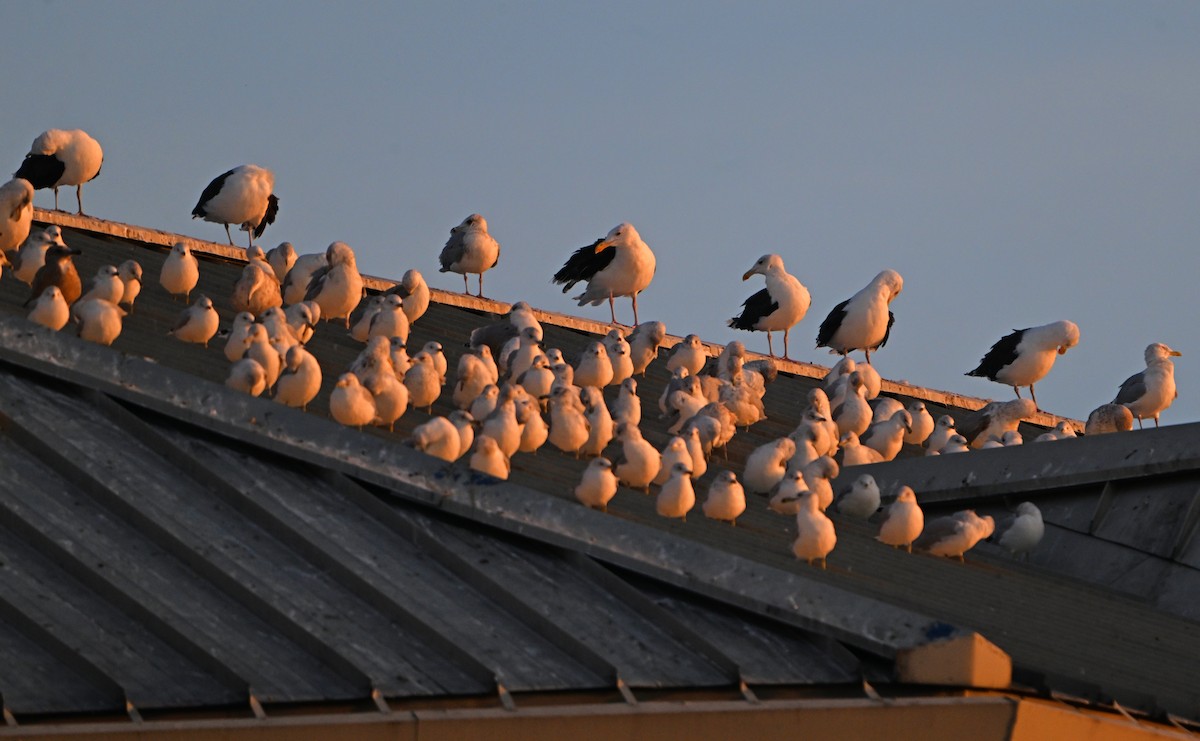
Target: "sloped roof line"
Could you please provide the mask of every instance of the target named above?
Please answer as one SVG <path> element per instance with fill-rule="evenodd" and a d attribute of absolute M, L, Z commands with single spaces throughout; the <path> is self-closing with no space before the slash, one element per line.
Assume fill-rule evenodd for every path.
<path fill-rule="evenodd" d="M 92 390 L 235 441 L 346 475 L 383 489 L 405 501 L 444 510 L 456 516 L 582 554 L 689 591 L 889 657 L 899 649 L 924 644 L 933 637 L 971 633 L 956 626 L 784 570 L 749 560 L 658 529 L 595 512 L 568 501 L 446 464 L 412 450 L 270 401 L 251 397 L 143 359 L 65 337 L 20 318 L 0 318 L 0 361 Z"/>
<path fill-rule="evenodd" d="M 87 216 L 35 208 L 33 219 L 37 221 L 120 238 L 128 241 L 170 247 L 181 240 L 197 253 L 235 262 L 246 262 L 245 248 L 212 242 L 184 235 Z M 918 386 L 905 382 L 883 379 L 881 388 L 884 392 L 971 411 L 980 409 L 993 400 Z M 447 291 L 430 286 L 431 301 L 461 308 L 504 315 L 511 307 L 510 303 Z M 610 324 L 561 313 L 534 308 L 534 312 L 539 321 L 596 335 L 605 335 L 611 328 Z M 805 362 L 774 358 L 780 372 L 808 378 L 821 379 L 828 373 L 829 367 Z M 1039 410 L 1028 422 L 1051 428 L 1061 421 L 1067 421 L 1082 431 L 1082 422 Z M 384 291 L 395 285 L 397 280 L 364 275 L 364 283 L 369 290 Z M 667 334 L 663 346 L 669 347 L 683 340 L 680 335 Z M 721 344 L 702 342 L 714 357 L 724 348 Z M 764 358 L 768 357 L 748 350 L 748 358 Z"/>

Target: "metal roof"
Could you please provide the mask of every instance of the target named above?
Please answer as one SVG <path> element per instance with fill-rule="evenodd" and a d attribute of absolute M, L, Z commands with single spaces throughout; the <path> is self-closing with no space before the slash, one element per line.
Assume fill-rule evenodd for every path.
<path fill-rule="evenodd" d="M 873 541 L 869 526 L 837 519 L 839 541 L 826 572 L 795 563 L 790 554 L 791 524 L 755 502 L 736 528 L 695 517 L 683 524 L 656 517 L 652 499 L 623 489 L 606 515 L 577 506 L 569 493 L 584 464 L 553 452 L 518 456 L 507 484 L 437 462 L 395 443 L 427 415 L 410 410 L 393 434 L 347 430 L 323 418 L 328 389 L 360 348 L 339 328 L 324 323 L 311 344 L 326 373 L 326 389 L 307 414 L 225 390 L 223 353 L 172 341 L 164 335 L 180 309 L 154 280 L 166 251 L 150 244 L 64 229 L 85 278 L 99 265 L 136 257 L 145 266 L 146 288 L 112 351 L 9 318 L 0 318 L 0 647 L 0 691 L 6 708 L 19 715 L 187 707 L 396 698 L 483 695 L 606 688 L 632 696 L 650 688 L 802 685 L 853 688 L 887 670 L 895 650 L 949 634 L 977 630 L 1012 655 L 1018 680 L 1034 688 L 1200 718 L 1200 699 L 1193 685 L 1200 645 L 1196 614 L 1197 428 L 1190 426 L 930 459 L 915 457 L 870 467 L 880 481 L 914 485 L 926 509 L 1001 510 L 1015 496 L 1035 498 L 1049 522 L 1046 542 L 1027 565 L 983 546 L 966 564 L 898 553 Z M 732 441 L 728 466 L 738 471 L 752 447 L 791 430 L 812 378 L 785 374 L 767 392 L 768 419 Z M 414 329 L 410 344 L 439 339 L 453 364 L 468 331 L 491 318 L 478 310 L 436 302 Z M 240 266 L 208 257 L 200 286 L 229 318 L 228 293 Z M 575 354 L 591 336 L 577 329 L 547 325 L 547 343 Z M 0 313 L 18 314 L 25 287 L 6 277 L 0 284 Z M 666 377 L 659 364 L 640 388 L 649 411 Z M 646 438 L 661 445 L 667 433 L 648 413 Z"/>

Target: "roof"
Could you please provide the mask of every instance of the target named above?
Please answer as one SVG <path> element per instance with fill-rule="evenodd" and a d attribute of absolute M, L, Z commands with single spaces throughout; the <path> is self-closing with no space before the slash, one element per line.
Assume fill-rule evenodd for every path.
<path fill-rule="evenodd" d="M 769 687 L 807 687 L 860 696 L 863 681 L 890 682 L 896 651 L 946 636 L 980 632 L 1012 656 L 1017 683 L 1030 690 L 1200 719 L 1200 696 L 1193 685 L 1200 653 L 1196 592 L 1200 429 L 1192 425 L 934 459 L 911 457 L 869 468 L 883 484 L 910 483 L 930 513 L 967 507 L 997 513 L 1021 497 L 1036 500 L 1049 522 L 1046 543 L 1024 564 L 983 545 L 963 563 L 894 552 L 874 541 L 868 525 L 837 520 L 839 540 L 826 572 L 795 563 L 789 550 L 791 523 L 754 502 L 736 528 L 695 517 L 683 524 L 656 517 L 651 499 L 623 489 L 606 515 L 579 507 L 569 493 L 585 463 L 553 452 L 517 456 L 511 481 L 503 483 L 428 458 L 396 443 L 427 415 L 410 410 L 393 433 L 345 429 L 324 417 L 328 388 L 361 348 L 339 328 L 324 323 L 311 344 L 325 371 L 325 390 L 307 414 L 222 387 L 227 365 L 221 350 L 173 342 L 164 336 L 182 306 L 155 285 L 166 244 L 64 227 L 65 240 L 81 250 L 80 275 L 134 256 L 145 267 L 146 287 L 113 350 L 32 326 L 17 316 L 25 287 L 6 277 L 0 285 L 0 409 L 0 580 L 0 644 L 9 660 L 0 670 L 4 707 L 18 719 L 45 715 L 306 703 L 484 696 L 503 704 L 519 693 L 585 691 L 626 697 L 666 689 L 722 688 L 751 696 Z M 737 471 L 752 448 L 790 430 L 819 369 L 791 363 L 767 392 L 768 419 L 730 443 L 728 466 Z M 410 346 L 438 338 L 453 363 L 469 331 L 500 306 L 438 292 L 428 314 L 414 325 Z M 200 288 L 229 320 L 228 292 L 238 272 L 235 252 L 212 246 L 204 261 Z M 546 314 L 548 344 L 575 354 L 601 325 Z M 961 417 L 984 402 L 897 384 Z M 658 363 L 640 388 L 649 410 L 666 377 Z M 666 430 L 647 413 L 646 438 L 661 445 Z"/>

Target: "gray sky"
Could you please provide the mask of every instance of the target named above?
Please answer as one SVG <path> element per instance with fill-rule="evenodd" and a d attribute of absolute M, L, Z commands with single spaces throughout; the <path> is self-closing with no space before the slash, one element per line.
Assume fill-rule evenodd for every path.
<path fill-rule="evenodd" d="M 224 170 L 250 161 L 275 170 L 281 213 L 261 241 L 266 248 L 288 239 L 306 253 L 343 239 L 356 249 L 363 272 L 393 278 L 416 266 L 435 287 L 459 290 L 461 277 L 437 272 L 437 255 L 451 228 L 471 212 L 483 213 L 503 249 L 499 266 L 484 279 L 488 296 L 604 320 L 607 306 L 578 308 L 548 282 L 572 250 L 631 220 L 658 255 L 658 276 L 639 301 L 640 316 L 719 343 L 740 337 L 751 350 L 766 351 L 765 334 L 733 332 L 724 323 L 763 282 L 739 278 L 760 254 L 777 251 L 813 295 L 811 313 L 793 332 L 792 357 L 828 365 L 836 359 L 811 347 L 827 311 L 889 267 L 905 276 L 891 341 L 872 358 L 883 376 L 983 397 L 1012 398 L 1008 388 L 964 375 L 997 338 L 1013 329 L 1069 318 L 1081 326 L 1082 339 L 1037 387 L 1043 409 L 1080 418 L 1112 398 L 1120 381 L 1141 368 L 1144 346 L 1160 340 L 1185 353 L 1176 364 L 1181 397 L 1163 419 L 1167 424 L 1200 420 L 1200 328 L 1195 307 L 1200 225 L 1200 4 L 1193 2 L 1080 2 L 600 3 L 440 2 L 395 4 L 5 2 L 5 114 L 0 156 L 14 171 L 35 136 L 46 128 L 85 128 L 106 148 L 104 171 L 84 192 L 89 214 L 221 241 L 223 228 L 188 218 L 203 186 Z M 618 303 L 618 318 L 631 322 L 628 300 Z M 52 206 L 48 190 L 34 202 Z"/>

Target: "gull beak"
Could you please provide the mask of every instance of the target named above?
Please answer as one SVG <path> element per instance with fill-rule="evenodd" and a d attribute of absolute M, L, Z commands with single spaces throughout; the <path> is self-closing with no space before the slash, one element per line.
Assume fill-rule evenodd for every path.
<path fill-rule="evenodd" d="M 1067 350 L 1066 346 L 1060 346 L 1057 351 L 1059 355 L 1064 355 Z"/>
<path fill-rule="evenodd" d="M 742 279 L 744 281 L 748 280 L 755 272 L 752 268 L 751 270 L 746 271 L 743 276 Z"/>
<path fill-rule="evenodd" d="M 1179 357 L 1183 354 L 1179 351 L 1175 350 L 1171 350 L 1169 354 L 1171 356 Z"/>
<path fill-rule="evenodd" d="M 600 253 L 605 249 L 612 246 L 613 242 L 611 241 L 602 241 L 596 245 L 594 249 L 595 253 Z"/>

